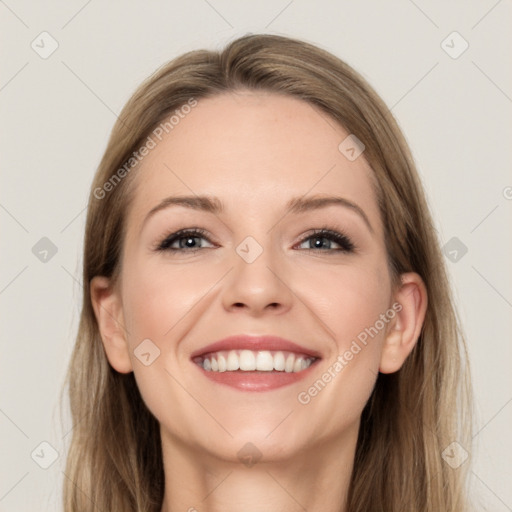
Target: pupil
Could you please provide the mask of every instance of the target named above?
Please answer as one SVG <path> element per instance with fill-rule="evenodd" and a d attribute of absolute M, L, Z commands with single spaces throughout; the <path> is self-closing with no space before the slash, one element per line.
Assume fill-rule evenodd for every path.
<path fill-rule="evenodd" d="M 320 237 L 318 237 L 314 239 L 315 241 L 315 246 L 318 248 L 322 247 L 323 243 L 322 245 L 322 238 Z"/>

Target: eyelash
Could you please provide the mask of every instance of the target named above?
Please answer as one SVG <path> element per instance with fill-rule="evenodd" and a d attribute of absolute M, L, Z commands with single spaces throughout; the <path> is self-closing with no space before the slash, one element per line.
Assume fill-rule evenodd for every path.
<path fill-rule="evenodd" d="M 325 227 L 316 230 L 298 242 L 299 245 L 311 239 L 322 238 L 333 241 L 342 247 L 339 249 L 319 249 L 311 248 L 302 250 L 319 252 L 318 251 L 329 253 L 335 252 L 350 253 L 355 252 L 356 248 L 355 244 L 345 235 L 336 231 Z M 190 249 L 184 248 L 179 249 L 169 247 L 175 242 L 182 239 L 199 237 L 204 238 L 210 243 L 212 243 L 207 236 L 207 232 L 197 227 L 192 229 L 186 229 L 178 231 L 169 235 L 161 242 L 157 245 L 156 250 L 161 252 L 168 251 L 173 253 L 182 252 L 195 252 L 203 248 Z"/>

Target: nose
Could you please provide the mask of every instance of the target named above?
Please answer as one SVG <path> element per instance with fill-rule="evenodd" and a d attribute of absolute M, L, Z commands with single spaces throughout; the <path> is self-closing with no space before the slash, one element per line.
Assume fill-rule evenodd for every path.
<path fill-rule="evenodd" d="M 234 252 L 233 261 L 234 268 L 227 276 L 228 281 L 224 285 L 222 300 L 224 308 L 230 311 L 243 310 L 255 317 L 271 312 L 275 314 L 281 314 L 290 309 L 294 295 L 289 286 L 290 276 L 276 250 L 262 246 L 262 251 L 254 261 L 241 256 L 243 252 Z"/>

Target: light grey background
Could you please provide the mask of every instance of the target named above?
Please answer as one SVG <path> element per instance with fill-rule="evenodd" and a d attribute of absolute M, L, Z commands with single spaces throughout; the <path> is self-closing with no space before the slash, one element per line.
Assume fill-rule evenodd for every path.
<path fill-rule="evenodd" d="M 268 32 L 302 38 L 335 53 L 361 72 L 388 104 L 401 125 L 415 157 L 430 200 L 443 246 L 455 236 L 468 249 L 465 255 L 455 246 L 447 246 L 447 262 L 470 349 L 477 408 L 473 454 L 472 490 L 484 509 L 499 512 L 512 510 L 512 444 L 510 436 L 512 421 L 511 331 L 512 323 L 512 187 L 511 158 L 512 68 L 511 0 L 429 2 L 422 0 L 321 1 L 289 0 L 246 2 L 206 0 L 156 2 L 83 0 L 38 2 L 0 0 L 1 73 L 0 79 L 2 166 L 0 197 L 1 247 L 0 282 L 1 327 L 0 462 L 0 511 L 60 511 L 61 482 L 70 425 L 66 410 L 62 411 L 64 426 L 60 424 L 59 393 L 76 332 L 81 298 L 81 256 L 86 200 L 91 181 L 117 114 L 138 84 L 164 62 L 186 51 L 202 47 L 217 48 L 246 32 Z M 52 39 L 39 35 L 46 30 L 59 45 L 53 54 L 44 59 L 31 47 L 31 43 L 42 53 L 50 51 Z M 36 243 L 45 236 L 57 247 L 57 254 L 46 253 Z M 60 455 L 47 470 L 40 467 L 51 462 L 53 453 L 46 440 Z M 470 47 L 456 59 L 466 40 Z"/>

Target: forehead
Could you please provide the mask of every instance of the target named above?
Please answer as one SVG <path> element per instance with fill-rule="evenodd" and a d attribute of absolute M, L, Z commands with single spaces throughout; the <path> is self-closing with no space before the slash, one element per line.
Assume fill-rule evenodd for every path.
<path fill-rule="evenodd" d="M 339 195 L 357 203 L 373 221 L 374 226 L 380 224 L 372 178 L 373 172 L 362 156 L 351 162 L 338 148 L 350 134 L 334 120 L 315 106 L 296 98 L 272 93 L 241 91 L 228 93 L 198 100 L 197 105 L 179 119 L 141 162 L 134 181 L 135 191 L 130 224 L 142 223 L 144 215 L 159 202 L 170 195 L 209 195 L 218 197 L 225 205 L 225 211 L 237 215 L 242 208 L 245 214 L 268 215 L 285 205 L 291 197 L 321 194 Z"/>

